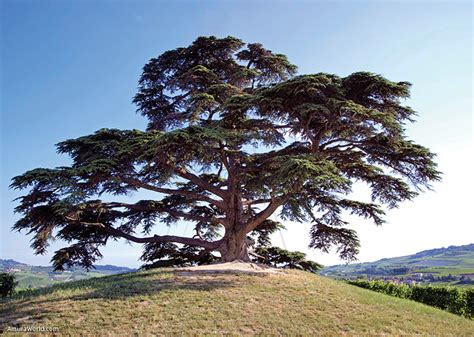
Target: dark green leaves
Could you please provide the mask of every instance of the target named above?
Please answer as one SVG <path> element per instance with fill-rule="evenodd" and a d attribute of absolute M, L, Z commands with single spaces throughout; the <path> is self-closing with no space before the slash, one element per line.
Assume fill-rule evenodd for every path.
<path fill-rule="evenodd" d="M 75 244 L 69 247 L 63 248 L 55 252 L 55 253 L 52 259 L 54 270 L 61 271 L 68 267 L 72 267 L 76 265 L 80 265 L 88 270 L 93 268 L 95 262 L 102 257 L 102 255 L 95 244 L 87 244 L 80 243 L 82 244 Z"/>
<path fill-rule="evenodd" d="M 355 231 L 350 229 L 342 228 L 337 228 L 326 225 L 322 223 L 315 223 L 310 231 L 311 239 L 310 247 L 320 249 L 325 252 L 328 252 L 331 246 L 336 246 L 339 254 L 341 258 L 348 261 L 355 260 L 358 253 L 360 244 Z"/>
<path fill-rule="evenodd" d="M 185 245 L 181 247 L 172 243 L 160 243 L 158 244 L 155 243 L 151 244 L 145 244 L 144 251 L 140 259 L 143 261 L 148 263 L 142 266 L 142 268 L 146 269 L 168 267 L 180 267 L 197 265 L 208 264 L 217 260 L 217 258 L 209 252 L 196 247 Z"/>
<path fill-rule="evenodd" d="M 304 270 L 309 272 L 316 273 L 320 270 L 323 266 L 315 262 L 310 260 L 306 260 L 306 254 L 297 251 L 295 252 L 286 250 L 279 247 L 259 247 L 255 252 L 260 256 L 256 258 L 257 262 L 268 264 L 272 266 L 277 267 L 296 269 Z"/>
<path fill-rule="evenodd" d="M 250 234 L 262 244 L 268 244 L 269 235 L 280 226 L 267 218 L 279 208 L 282 219 L 302 222 L 311 221 L 314 225 L 311 231 L 311 246 L 326 251 L 334 244 L 342 257 L 349 260 L 355 257 L 359 244 L 355 232 L 346 228 L 345 213 L 371 219 L 377 226 L 383 223 L 382 205 L 392 208 L 414 197 L 440 178 L 433 154 L 426 148 L 408 139 L 405 134 L 405 124 L 413 121 L 415 111 L 401 103 L 411 94 L 409 82 L 393 82 L 379 75 L 367 72 L 358 72 L 345 77 L 323 73 L 296 76 L 296 67 L 283 55 L 274 53 L 257 43 L 246 44 L 235 37 L 218 38 L 213 36 L 198 38 L 189 46 L 168 51 L 145 64 L 134 101 L 140 113 L 149 120 L 147 131 L 102 129 L 92 134 L 58 143 L 58 152 L 67 154 L 74 160 L 71 166 L 52 169 L 38 168 L 13 178 L 11 188 L 31 190 L 20 199 L 16 211 L 22 215 L 13 228 L 35 234 L 31 244 L 37 253 L 44 253 L 49 242 L 56 237 L 73 244 L 57 252 L 54 258 L 57 269 L 69 264 L 89 266 L 101 255 L 98 248 L 109 239 L 123 238 L 148 243 L 144 257 L 147 261 L 166 260 L 170 263 L 181 263 L 202 257 L 193 245 L 219 250 L 220 234 L 226 239 L 239 231 L 240 240 Z M 169 226 L 184 220 L 193 223 L 197 235 L 191 241 L 169 236 L 162 241 L 131 237 L 137 233 L 150 234 L 159 223 Z M 128 203 L 98 201 L 100 196 L 127 195 L 142 189 L 156 193 L 155 199 Z M 371 190 L 373 204 L 346 199 L 356 181 L 365 182 Z M 186 244 L 180 248 L 172 242 Z"/>

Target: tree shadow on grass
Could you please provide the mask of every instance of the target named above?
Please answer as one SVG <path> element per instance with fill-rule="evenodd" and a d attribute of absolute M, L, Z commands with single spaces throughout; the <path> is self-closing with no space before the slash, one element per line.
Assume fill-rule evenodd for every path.
<path fill-rule="evenodd" d="M 20 292 L 8 299 L 0 301 L 0 305 L 11 301 L 32 299 L 39 296 L 47 296 L 50 294 L 57 293 L 63 291 L 69 291 L 73 292 L 88 289 L 95 289 L 117 283 L 127 283 L 139 280 L 143 281 L 151 276 L 151 273 L 141 273 L 132 272 L 128 273 L 97 277 L 70 282 L 66 282 L 42 288 L 39 288 Z M 154 277 L 158 277 L 162 276 L 164 278 L 171 273 L 168 271 L 153 272 Z"/>
<path fill-rule="evenodd" d="M 108 300 L 126 300 L 134 297 L 155 295 L 164 291 L 177 291 L 181 290 L 202 291 L 211 291 L 218 288 L 226 288 L 235 287 L 250 280 L 246 277 L 265 277 L 265 274 L 237 273 L 233 272 L 223 273 L 214 273 L 195 271 L 187 272 L 172 270 L 152 270 L 143 272 L 114 275 L 73 282 L 36 290 L 23 297 L 15 296 L 11 300 L 0 302 L 0 331 L 4 330 L 6 326 L 18 326 L 40 322 L 43 318 L 53 314 L 65 313 L 67 316 L 67 308 L 72 302 L 79 302 L 97 299 Z"/>
<path fill-rule="evenodd" d="M 223 277 L 223 275 L 194 273 L 192 277 L 180 275 L 180 272 L 168 272 L 162 277 L 156 278 L 157 273 L 152 275 L 155 277 L 134 277 L 136 276 L 122 278 L 119 282 L 115 279 L 101 280 L 92 291 L 70 297 L 70 299 L 76 300 L 91 299 L 124 299 L 136 296 L 147 296 L 155 294 L 162 291 L 191 290 L 200 291 L 210 291 L 217 288 L 226 288 L 236 286 L 237 282 L 227 277 Z"/>

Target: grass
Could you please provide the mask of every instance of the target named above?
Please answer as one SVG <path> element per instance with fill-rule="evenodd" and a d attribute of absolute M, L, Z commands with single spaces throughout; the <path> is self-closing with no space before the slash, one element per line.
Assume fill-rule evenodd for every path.
<path fill-rule="evenodd" d="M 427 268 L 419 269 L 415 272 L 424 273 L 432 273 L 436 276 L 446 276 L 450 274 L 454 276 L 454 275 L 467 274 L 474 274 L 474 268 L 466 268 L 446 267 L 430 267 L 432 268 Z"/>
<path fill-rule="evenodd" d="M 16 272 L 15 275 L 16 279 L 18 282 L 18 290 L 25 289 L 32 287 L 44 287 L 50 285 L 61 282 L 56 280 L 51 280 L 48 275 L 29 273 L 31 272 Z"/>
<path fill-rule="evenodd" d="M 60 273 L 50 274 L 46 272 L 42 272 L 27 270 L 16 271 L 15 274 L 16 279 L 18 282 L 18 290 L 28 289 L 32 289 L 50 286 L 64 282 L 87 279 L 89 278 L 106 276 L 107 274 L 102 273 L 93 271 L 89 272 L 75 271 L 72 273 Z"/>
<path fill-rule="evenodd" d="M 450 335 L 455 336 L 472 335 L 474 328 L 473 321 L 415 302 L 392 297 L 305 272 L 293 271 L 272 275 L 179 273 L 161 269 L 116 275 L 73 282 L 36 290 L 24 297 L 16 296 L 0 303 L 0 328 L 5 331 L 10 327 L 38 326 L 57 327 L 60 333 L 90 335 L 139 333 L 172 335 L 183 334 L 230 335 L 251 334 L 276 335 L 379 335 L 383 334 L 398 335 Z"/>

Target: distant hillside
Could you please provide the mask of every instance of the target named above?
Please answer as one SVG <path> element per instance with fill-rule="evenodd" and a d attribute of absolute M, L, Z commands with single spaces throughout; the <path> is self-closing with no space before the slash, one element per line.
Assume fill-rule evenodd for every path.
<path fill-rule="evenodd" d="M 73 281 L 91 278 L 134 271 L 134 269 L 123 267 L 119 267 L 111 265 L 97 265 L 95 268 L 88 272 L 82 268 L 71 268 L 63 272 L 55 272 L 51 266 L 34 266 L 26 264 L 11 259 L 5 260 L 0 258 L 0 271 L 5 272 L 14 272 L 19 283 L 17 289 L 38 288 L 60 283 Z"/>
<path fill-rule="evenodd" d="M 408 336 L 418 335 L 463 336 L 473 335 L 474 321 L 412 301 L 392 297 L 306 272 L 290 270 L 275 274 L 250 275 L 237 272 L 214 274 L 199 272 L 181 272 L 168 269 L 149 270 L 67 283 L 34 291 L 24 297 L 20 295 L 0 302 L 0 332 L 28 326 L 44 326 L 54 328 L 57 333 L 63 335 L 144 335 L 157 334 L 167 336 L 209 335 L 328 336 L 364 336 L 385 335 Z"/>
<path fill-rule="evenodd" d="M 377 278 L 399 280 L 405 283 L 417 282 L 418 283 L 444 285 L 461 285 L 470 286 L 474 285 L 474 244 L 460 246 L 452 246 L 445 248 L 433 249 L 424 251 L 411 255 L 399 257 L 382 259 L 374 262 L 332 266 L 322 269 L 320 273 L 322 275 L 337 278 L 356 278 L 360 277 Z"/>

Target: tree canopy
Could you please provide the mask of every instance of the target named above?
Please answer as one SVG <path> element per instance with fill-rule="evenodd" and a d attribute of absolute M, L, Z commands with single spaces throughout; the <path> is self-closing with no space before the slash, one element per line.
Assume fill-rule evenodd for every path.
<path fill-rule="evenodd" d="M 110 240 L 124 239 L 144 245 L 144 260 L 152 261 L 158 252 L 177 244 L 201 252 L 203 256 L 214 251 L 219 252 L 223 261 L 248 260 L 248 249 L 255 240 L 266 240 L 279 223 L 269 219 L 276 212 L 280 219 L 311 223 L 310 246 L 325 251 L 334 245 L 341 257 L 348 260 L 355 259 L 359 245 L 356 232 L 348 227 L 343 215 L 348 213 L 371 219 L 377 225 L 383 224 L 383 204 L 389 209 L 413 198 L 441 177 L 431 151 L 406 137 L 405 125 L 414 121 L 415 112 L 401 102 L 409 96 L 410 82 L 391 82 L 380 75 L 367 72 L 357 72 L 345 77 L 324 73 L 300 75 L 284 55 L 275 53 L 256 43 L 247 44 L 234 37 L 198 37 L 190 46 L 168 51 L 146 63 L 139 81 L 139 89 L 133 100 L 139 112 L 149 120 L 147 130 L 101 129 L 90 135 L 64 141 L 57 145 L 59 153 L 69 154 L 73 161 L 72 166 L 35 169 L 13 178 L 11 188 L 28 190 L 15 209 L 22 216 L 12 228 L 33 234 L 32 246 L 37 253 L 44 253 L 51 239 L 60 239 L 70 244 L 54 253 L 53 261 L 56 268 L 77 264 L 89 267 L 101 256 L 100 249 Z M 153 234 L 157 227 L 186 223 L 194 225 L 194 237 Z M 365 182 L 371 190 L 372 202 L 363 202 L 348 198 L 356 181 Z M 156 198 L 132 202 L 105 201 L 116 196 L 130 195 L 141 190 L 155 192 Z"/>

